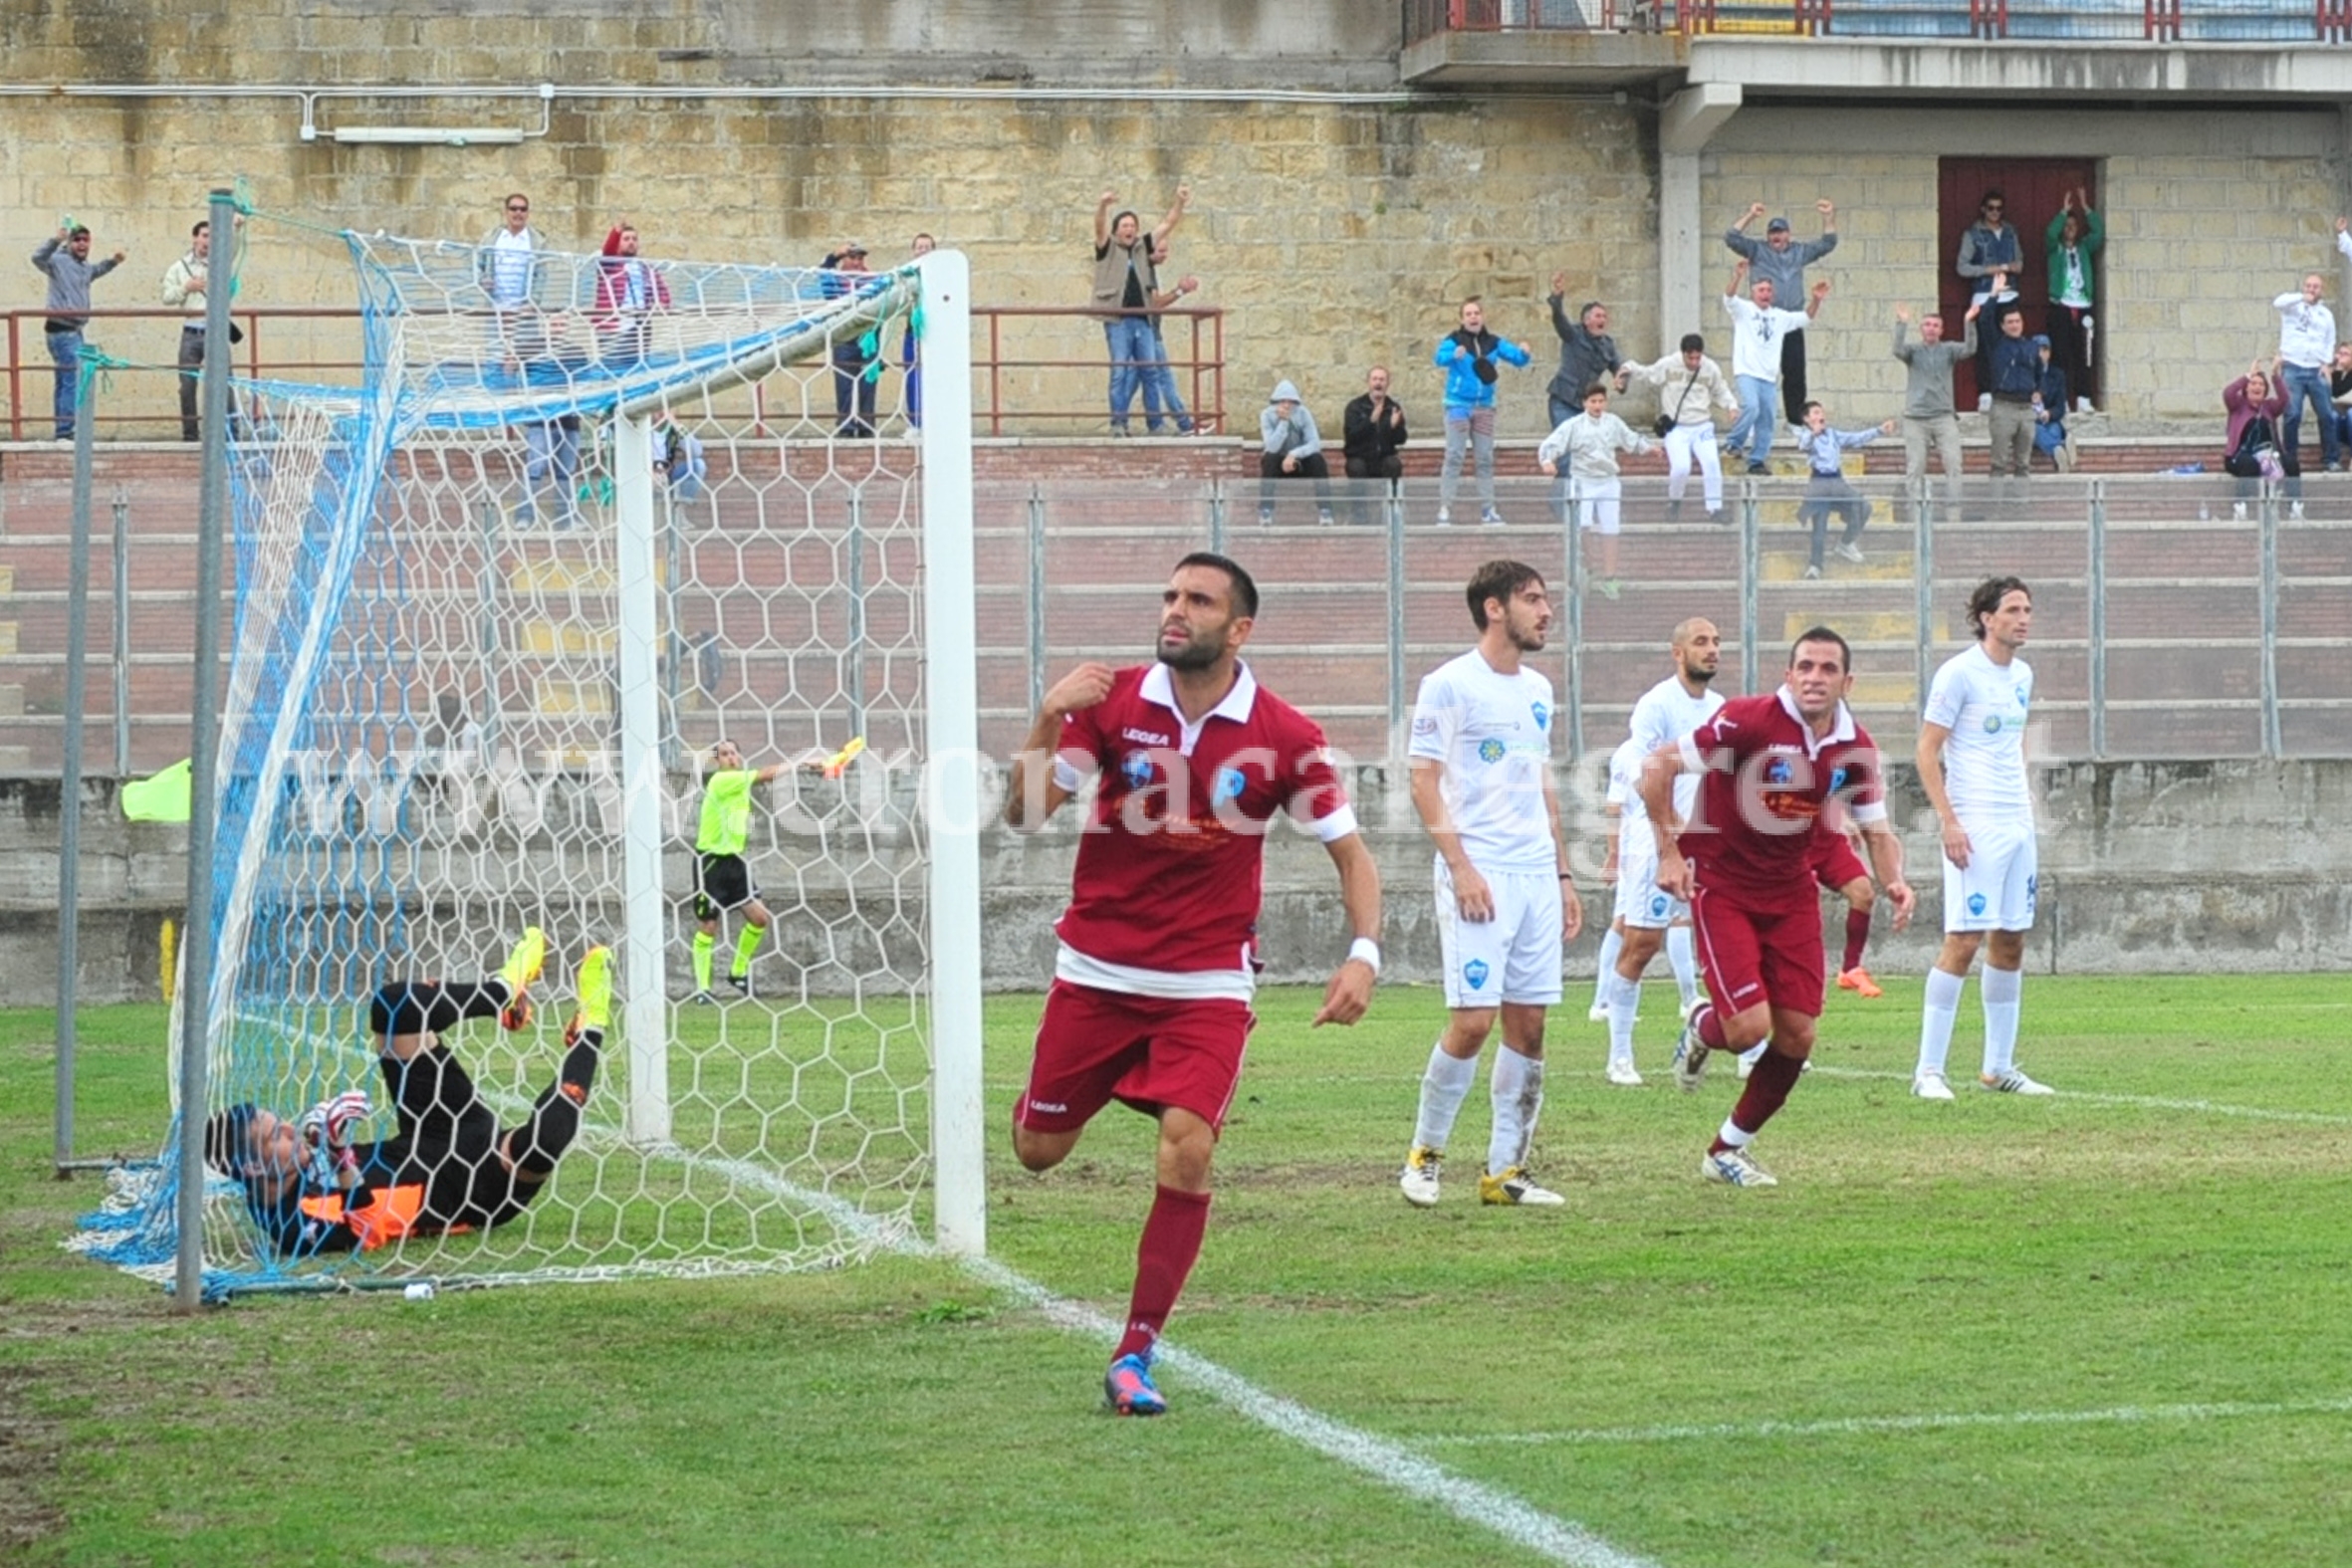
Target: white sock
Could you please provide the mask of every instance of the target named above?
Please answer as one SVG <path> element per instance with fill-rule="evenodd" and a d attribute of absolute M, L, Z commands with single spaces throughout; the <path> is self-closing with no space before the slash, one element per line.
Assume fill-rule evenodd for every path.
<path fill-rule="evenodd" d="M 1701 994 L 1692 929 L 1687 926 L 1669 926 L 1666 936 L 1666 950 L 1678 988 L 1683 1008 L 1687 1011 Z"/>
<path fill-rule="evenodd" d="M 1719 1129 L 1719 1138 L 1728 1146 L 1735 1149 L 1745 1149 L 1753 1140 L 1754 1134 L 1738 1127 L 1728 1116 Z"/>
<path fill-rule="evenodd" d="M 1600 947 L 1592 1007 L 1605 1008 L 1611 979 L 1615 975 L 1619 956 L 1622 948 L 1622 937 L 1613 924 L 1605 933 Z"/>
<path fill-rule="evenodd" d="M 1455 1058 L 1443 1049 L 1442 1043 L 1433 1046 L 1422 1084 L 1415 1138 L 1415 1145 L 1440 1151 L 1444 1150 L 1462 1106 L 1476 1079 L 1477 1058 Z"/>
<path fill-rule="evenodd" d="M 1541 1061 L 1526 1056 L 1506 1045 L 1499 1046 L 1491 1081 L 1494 1118 L 1487 1169 L 1492 1175 L 1525 1163 L 1541 1103 L 1543 1067 Z"/>
<path fill-rule="evenodd" d="M 1914 1078 L 1932 1074 L 1944 1076 L 1957 1013 L 1965 985 L 1965 977 L 1952 975 L 1939 968 L 1932 968 L 1927 978 L 1923 1005 L 1920 1049 Z"/>
<path fill-rule="evenodd" d="M 1642 982 L 1626 979 L 1620 974 L 1612 972 L 1607 996 L 1610 1063 L 1631 1066 L 1634 1060 L 1633 1035 Z"/>
<path fill-rule="evenodd" d="M 1985 1018 L 1984 1073 L 1997 1076 L 2013 1068 L 2021 1006 L 2021 970 L 2001 970 L 1988 964 L 1982 972 L 1981 993 Z"/>

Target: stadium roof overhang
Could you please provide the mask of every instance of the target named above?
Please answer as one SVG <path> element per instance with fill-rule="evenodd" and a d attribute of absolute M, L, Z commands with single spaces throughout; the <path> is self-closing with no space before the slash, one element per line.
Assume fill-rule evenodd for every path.
<path fill-rule="evenodd" d="M 1605 33 L 1521 30 L 1447 32 L 1403 48 L 1398 61 L 1403 82 L 1418 88 L 1620 93 L 1661 104 L 1688 89 L 1730 89 L 1736 102 L 1946 99 L 1962 103 L 2033 102 L 2043 107 L 2108 104 L 2175 107 L 2300 104 L 2330 108 L 2352 100 L 2352 48 L 2072 42 L 2048 44 Z"/>

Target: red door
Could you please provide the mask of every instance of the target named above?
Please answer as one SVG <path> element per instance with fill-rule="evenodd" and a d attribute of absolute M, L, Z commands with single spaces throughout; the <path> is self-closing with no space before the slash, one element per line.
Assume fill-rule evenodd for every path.
<path fill-rule="evenodd" d="M 1944 157 L 1940 162 L 1940 238 L 1938 299 L 1951 338 L 1960 337 L 1959 325 L 1972 299 L 1972 287 L 1953 269 L 1964 234 L 1979 218 L 1981 204 L 1989 191 L 2002 192 L 2005 221 L 2017 229 L 2025 272 L 2018 284 L 2028 333 L 2044 332 L 2050 292 L 2044 240 L 2048 221 L 2062 210 L 2066 192 L 2080 187 L 2094 210 L 2099 207 L 2095 161 L 2087 159 Z M 1974 365 L 1964 363 L 1955 379 L 1961 408 L 1974 408 L 1979 389 Z M 2094 332 L 2088 385 L 2073 391 L 2101 403 L 2097 365 L 2102 345 Z M 2092 297 L 2095 304 L 2104 298 L 2094 260 Z M 1980 317 L 1980 338 L 1998 330 L 1998 324 Z"/>

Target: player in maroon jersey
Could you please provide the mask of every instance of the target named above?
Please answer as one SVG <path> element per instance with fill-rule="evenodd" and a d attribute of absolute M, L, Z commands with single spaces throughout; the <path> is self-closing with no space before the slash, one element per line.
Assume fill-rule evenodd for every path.
<path fill-rule="evenodd" d="M 1376 868 L 1314 723 L 1262 688 L 1240 657 L 1259 607 L 1257 585 L 1238 563 L 1199 552 L 1179 560 L 1163 597 L 1155 663 L 1116 670 L 1099 663 L 1081 664 L 1049 690 L 1011 772 L 1005 818 L 1015 829 L 1037 829 L 1095 773 L 1101 781 L 1076 857 L 1071 902 L 1056 925 L 1060 945 L 1028 1083 L 1014 1113 L 1014 1152 L 1028 1170 L 1046 1172 L 1068 1156 L 1089 1120 L 1114 1098 L 1158 1120 L 1157 1192 L 1141 1233 L 1131 1308 L 1104 1385 L 1109 1407 L 1120 1415 L 1158 1415 L 1167 1408 L 1149 1373 L 1154 1346 L 1199 1251 L 1209 1207 L 1211 1165 L 1251 1027 L 1264 836 L 1283 815 L 1320 839 L 1337 869 L 1352 942 L 1312 1022 L 1351 1024 L 1364 1014 L 1379 968 L 1380 892 Z"/>
<path fill-rule="evenodd" d="M 1732 700 L 1689 736 L 1654 753 L 1644 772 L 1641 792 L 1661 845 L 1658 886 L 1689 901 L 1711 1002 L 1694 1011 L 1675 1053 L 1677 1086 L 1696 1089 L 1711 1051 L 1767 1045 L 1701 1165 L 1706 1179 L 1745 1188 L 1777 1185 L 1747 1153 L 1756 1134 L 1784 1101 L 1812 1048 L 1824 995 L 1824 956 L 1813 866 L 1815 820 L 1833 799 L 1862 833 L 1901 930 L 1910 917 L 1915 896 L 1903 877 L 1901 843 L 1889 825 L 1880 753 L 1841 699 L 1850 671 L 1850 651 L 1838 633 L 1817 625 L 1796 638 L 1783 683 L 1774 693 Z M 1697 815 L 1687 825 L 1674 819 L 1671 784 L 1680 771 L 1704 775 Z"/>

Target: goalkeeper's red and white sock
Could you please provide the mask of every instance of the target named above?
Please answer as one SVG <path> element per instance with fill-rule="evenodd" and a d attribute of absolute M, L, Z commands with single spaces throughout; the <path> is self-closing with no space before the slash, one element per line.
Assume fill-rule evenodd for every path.
<path fill-rule="evenodd" d="M 1210 1194 L 1183 1192 L 1160 1184 L 1139 1239 L 1137 1270 L 1125 1330 L 1112 1359 L 1132 1354 L 1149 1356 L 1199 1254 L 1211 1202 Z"/>

